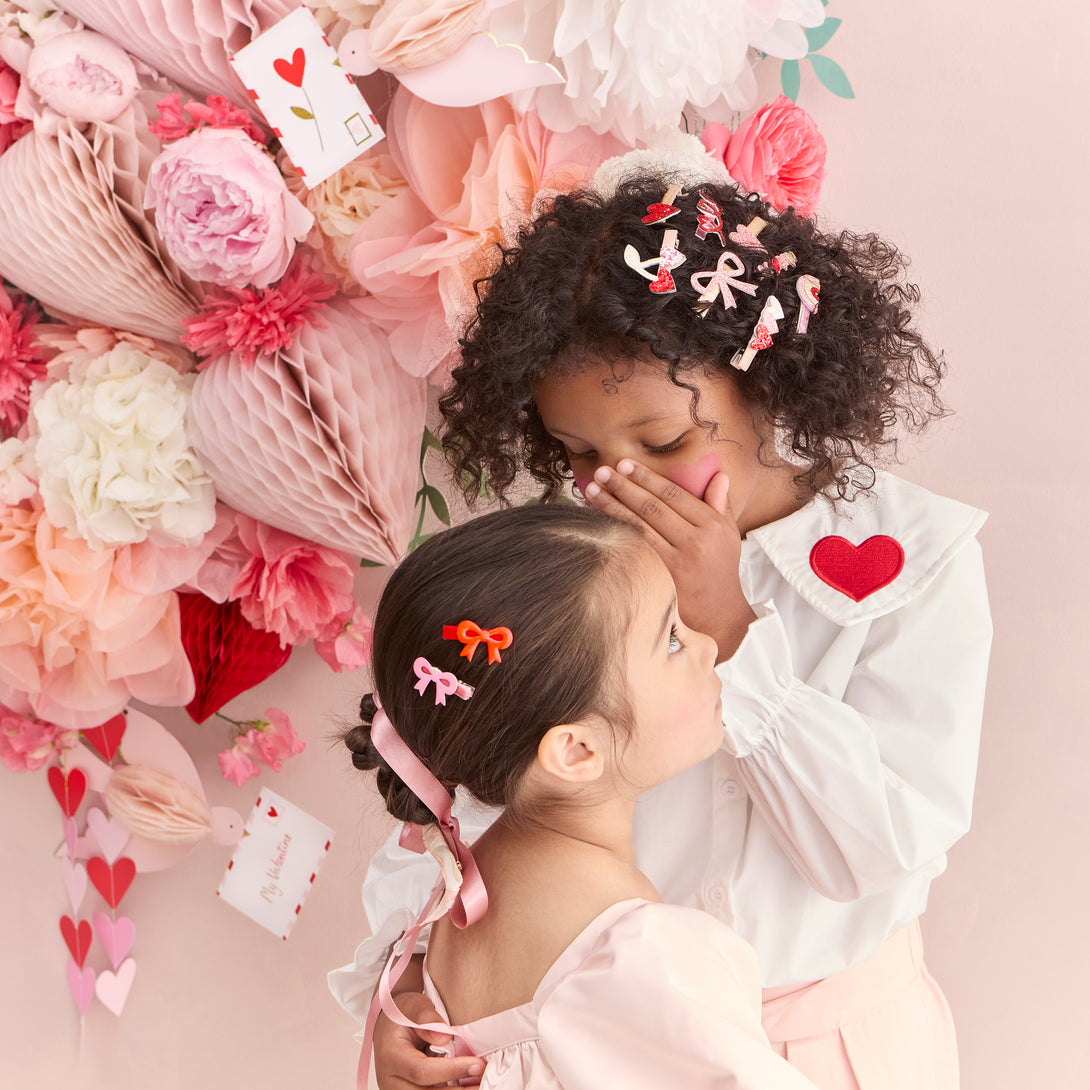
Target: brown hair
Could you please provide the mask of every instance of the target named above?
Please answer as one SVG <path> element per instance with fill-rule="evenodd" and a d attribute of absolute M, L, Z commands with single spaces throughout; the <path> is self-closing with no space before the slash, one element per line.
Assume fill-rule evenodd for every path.
<path fill-rule="evenodd" d="M 880 448 L 895 443 L 899 426 L 917 430 L 945 412 L 937 391 L 945 366 L 913 325 L 919 290 L 905 279 L 906 259 L 878 235 L 826 230 L 794 211 L 774 212 L 765 202 L 728 184 L 700 188 L 722 208 L 723 235 L 758 216 L 768 221 L 759 238 L 767 253 L 726 245 L 744 261 L 746 280 L 759 288 L 754 298 L 739 292 L 730 310 L 715 302 L 704 319 L 692 311 L 699 293 L 690 286 L 691 272 L 715 269 L 724 247 L 715 234 L 697 239 L 697 191 L 675 200 L 683 211 L 666 224 L 679 229 L 686 262 L 675 275 L 677 294 L 657 294 L 623 261 L 626 244 L 648 258 L 660 252 L 664 225 L 643 223 L 648 204 L 660 201 L 670 180 L 645 176 L 623 183 L 610 198 L 585 190 L 561 195 L 520 233 L 517 246 L 497 250 L 495 273 L 477 282 L 477 310 L 461 341 L 461 360 L 439 405 L 447 423 L 443 439 L 453 468 L 471 504 L 485 481 L 501 499 L 524 468 L 545 488 L 544 499 L 555 498 L 570 474 L 563 445 L 545 431 L 533 399 L 535 383 L 576 361 L 615 363 L 658 357 L 674 384 L 692 390 L 686 376 L 701 367 L 730 376 L 753 409 L 773 423 L 790 457 L 800 464 L 799 484 L 813 491 L 831 476 L 836 496 L 847 497 L 874 484 L 873 466 Z M 775 293 L 786 315 L 773 342 L 744 373 L 729 366 L 733 355 L 745 346 L 768 297 Z M 804 272 L 820 279 L 820 304 L 804 334 L 797 331 L 797 280 Z M 786 250 L 796 254 L 795 267 L 761 274 L 756 267 Z M 699 421 L 694 391 L 693 419 Z"/>
<path fill-rule="evenodd" d="M 521 778 L 533 760 L 542 737 L 551 727 L 597 714 L 622 730 L 632 721 L 623 690 L 611 677 L 625 674 L 614 670 L 629 624 L 621 603 L 631 598 L 632 557 L 641 540 L 637 531 L 592 509 L 570 505 L 537 505 L 498 510 L 435 535 L 400 563 L 384 589 L 375 619 L 373 674 L 381 704 L 404 742 L 449 791 L 462 785 L 485 805 L 511 806 Z M 376 705 L 370 692 L 360 703 L 361 722 L 343 735 L 356 769 L 378 769 L 377 786 L 394 818 L 423 824 L 433 819 L 427 809 L 385 762 L 370 739 Z M 508 627 L 514 639 L 497 664 L 488 665 L 487 647 L 482 644 L 468 661 L 458 640 L 443 639 L 443 628 L 468 619 L 485 628 Z M 413 663 L 420 656 L 475 688 L 469 701 L 448 695 L 446 705 L 436 705 L 433 685 L 418 694 Z"/>

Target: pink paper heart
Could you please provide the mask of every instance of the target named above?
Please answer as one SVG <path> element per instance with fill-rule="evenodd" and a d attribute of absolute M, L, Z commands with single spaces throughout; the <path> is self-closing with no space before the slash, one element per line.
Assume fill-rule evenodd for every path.
<path fill-rule="evenodd" d="M 115 862 L 130 839 L 131 833 L 118 820 L 108 818 L 104 812 L 96 807 L 87 812 L 87 827 L 106 860 L 111 864 Z"/>
<path fill-rule="evenodd" d="M 87 881 L 86 868 L 81 864 L 71 862 L 67 859 L 62 859 L 61 863 L 62 875 L 73 911 L 77 913 L 86 893 Z"/>
<path fill-rule="evenodd" d="M 64 831 L 65 841 L 67 848 L 69 860 L 74 861 L 77 857 L 77 830 L 75 818 L 65 817 L 62 820 Z"/>
<path fill-rule="evenodd" d="M 121 966 L 116 974 L 107 970 L 100 973 L 93 989 L 101 1002 L 115 1015 L 120 1016 L 126 1002 L 134 977 L 136 968 L 134 959 L 129 958 Z"/>
<path fill-rule="evenodd" d="M 113 921 L 104 913 L 100 911 L 93 916 L 94 930 L 114 969 L 118 968 L 132 947 L 135 933 L 133 921 L 125 916 Z"/>
<path fill-rule="evenodd" d="M 85 1014 L 96 989 L 96 978 L 94 970 L 89 967 L 81 969 L 74 959 L 69 959 L 66 970 L 69 989 L 81 1015 Z"/>

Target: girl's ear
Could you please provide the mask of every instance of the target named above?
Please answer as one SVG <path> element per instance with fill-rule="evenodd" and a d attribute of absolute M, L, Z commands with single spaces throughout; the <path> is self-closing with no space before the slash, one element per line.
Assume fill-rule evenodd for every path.
<path fill-rule="evenodd" d="M 608 731 L 606 723 L 597 717 L 588 720 L 555 726 L 549 729 L 538 744 L 537 762 L 541 769 L 549 774 L 572 784 L 589 783 L 598 780 L 606 770 L 607 764 L 605 747 Z"/>

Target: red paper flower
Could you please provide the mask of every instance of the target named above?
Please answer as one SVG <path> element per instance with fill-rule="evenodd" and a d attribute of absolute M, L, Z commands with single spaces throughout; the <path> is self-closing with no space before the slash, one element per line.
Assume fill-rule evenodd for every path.
<path fill-rule="evenodd" d="M 258 354 L 272 355 L 283 348 L 290 347 L 301 329 L 308 325 L 324 326 L 315 313 L 325 307 L 325 300 L 335 294 L 336 288 L 304 265 L 298 264 L 276 284 L 267 288 L 213 288 L 207 292 L 199 314 L 186 320 L 187 333 L 181 338 L 188 348 L 206 358 L 200 367 L 208 366 L 212 357 L 236 353 L 246 367 L 252 366 Z"/>
<path fill-rule="evenodd" d="M 29 304 L 20 296 L 10 296 L 0 284 L 0 437 L 14 436 L 27 418 L 30 382 L 45 375 L 46 367 L 41 351 L 35 341 L 35 327 L 39 316 L 36 306 Z"/>
<path fill-rule="evenodd" d="M 813 119 L 800 107 L 781 95 L 745 120 L 733 134 L 721 124 L 709 123 L 702 132 L 702 141 L 708 150 L 721 158 L 731 176 L 743 187 L 761 194 L 779 211 L 792 205 L 798 213 L 809 216 L 816 210 L 825 173 L 826 145 Z"/>
<path fill-rule="evenodd" d="M 266 140 L 265 134 L 246 111 L 236 106 L 224 96 L 210 95 L 204 103 L 191 99 L 182 105 L 180 92 L 162 98 L 156 106 L 161 118 L 148 126 L 151 132 L 165 142 L 182 138 L 203 127 L 243 129 L 255 142 L 264 145 Z"/>

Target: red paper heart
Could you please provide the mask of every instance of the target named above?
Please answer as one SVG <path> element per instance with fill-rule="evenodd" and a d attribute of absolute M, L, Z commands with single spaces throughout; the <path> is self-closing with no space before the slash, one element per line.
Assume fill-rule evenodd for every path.
<path fill-rule="evenodd" d="M 275 59 L 273 63 L 274 70 L 283 79 L 298 88 L 302 86 L 305 66 L 305 51 L 301 47 L 295 49 L 291 62 L 281 58 Z"/>
<path fill-rule="evenodd" d="M 49 785 L 57 801 L 66 817 L 72 818 L 78 809 L 86 790 L 86 776 L 81 769 L 73 769 L 66 775 L 59 766 L 54 765 L 49 768 L 47 775 Z"/>
<path fill-rule="evenodd" d="M 127 857 L 120 858 L 111 866 L 104 858 L 96 856 L 88 860 L 87 867 L 88 876 L 97 890 L 111 907 L 116 909 L 125 895 L 136 873 L 134 861 Z"/>
<path fill-rule="evenodd" d="M 647 210 L 648 214 L 642 217 L 642 222 L 646 224 L 651 224 L 663 221 L 668 219 L 680 212 L 680 208 L 660 202 L 656 202 L 647 206 Z"/>
<path fill-rule="evenodd" d="M 833 535 L 820 539 L 810 552 L 810 566 L 817 576 L 827 584 L 857 602 L 891 583 L 903 569 L 905 557 L 903 548 L 895 539 L 886 535 L 875 535 L 856 546 L 841 536 Z"/>
<path fill-rule="evenodd" d="M 75 962 L 82 969 L 92 941 L 92 926 L 87 920 L 80 920 L 77 927 L 76 922 L 67 915 L 63 915 L 60 920 L 60 929 L 65 942 Z"/>
<path fill-rule="evenodd" d="M 291 645 L 282 648 L 277 634 L 254 629 L 243 616 L 238 602 L 217 603 L 200 594 L 181 594 L 180 599 L 182 642 L 195 677 L 196 694 L 186 708 L 195 722 L 202 722 L 236 696 L 263 681 L 286 663 L 291 653 Z"/>
<path fill-rule="evenodd" d="M 83 729 L 81 732 L 86 739 L 108 762 L 112 760 L 118 749 L 126 729 L 127 722 L 124 714 L 119 714 L 99 726 Z"/>

